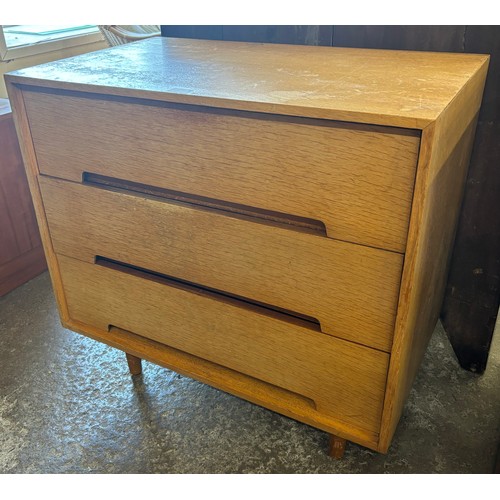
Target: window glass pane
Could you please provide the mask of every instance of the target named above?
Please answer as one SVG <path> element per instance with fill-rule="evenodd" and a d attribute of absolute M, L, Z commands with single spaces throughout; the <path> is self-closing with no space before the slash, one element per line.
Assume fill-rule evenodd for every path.
<path fill-rule="evenodd" d="M 97 32 L 98 30 L 97 25 L 4 25 L 3 28 L 6 46 L 10 48 L 41 43 L 53 40 Z"/>

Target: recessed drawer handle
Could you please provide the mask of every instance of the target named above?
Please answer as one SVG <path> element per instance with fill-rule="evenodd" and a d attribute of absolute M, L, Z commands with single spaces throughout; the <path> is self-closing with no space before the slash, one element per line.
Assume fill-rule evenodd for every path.
<path fill-rule="evenodd" d="M 317 331 L 321 331 L 321 326 L 319 321 L 315 318 L 303 314 L 253 300 L 190 282 L 118 261 L 99 256 L 95 256 L 95 264 L 104 267 L 152 281 L 193 293 L 201 295 L 239 307 L 252 310 L 254 312 L 292 323 L 307 328 Z"/>
<path fill-rule="evenodd" d="M 83 172 L 81 180 L 84 184 L 101 188 L 117 190 L 134 195 L 140 195 L 168 201 L 180 202 L 215 210 L 237 214 L 245 217 L 258 219 L 262 222 L 277 224 L 287 228 L 320 235 L 327 236 L 326 227 L 321 221 L 279 212 L 266 210 L 244 205 L 229 202 L 171 190 L 88 172 Z"/>
<path fill-rule="evenodd" d="M 246 394 L 249 398 L 258 402 L 265 393 L 267 400 L 271 399 L 278 407 L 289 406 L 303 412 L 317 411 L 316 404 L 314 400 L 301 394 L 297 393 L 224 366 L 153 340 L 148 339 L 148 343 L 156 347 L 154 362 L 174 371 L 217 387 L 228 389 L 228 385 L 236 392 Z M 117 343 L 120 349 L 123 340 L 127 341 L 127 345 L 133 344 L 142 347 L 143 343 L 139 340 L 141 335 L 110 324 L 108 328 L 109 337 Z M 151 351 L 146 349 L 141 355 L 143 359 L 148 359 Z M 211 379 L 207 380 L 207 373 L 211 374 Z"/>

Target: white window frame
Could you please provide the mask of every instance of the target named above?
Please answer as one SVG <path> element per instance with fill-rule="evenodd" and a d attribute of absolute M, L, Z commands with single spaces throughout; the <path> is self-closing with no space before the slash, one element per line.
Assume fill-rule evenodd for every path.
<path fill-rule="evenodd" d="M 0 61 L 7 61 L 49 52 L 62 49 L 103 41 L 105 37 L 99 32 L 89 33 L 81 35 L 67 36 L 48 41 L 14 47 L 7 47 L 2 24 L 0 27 Z"/>

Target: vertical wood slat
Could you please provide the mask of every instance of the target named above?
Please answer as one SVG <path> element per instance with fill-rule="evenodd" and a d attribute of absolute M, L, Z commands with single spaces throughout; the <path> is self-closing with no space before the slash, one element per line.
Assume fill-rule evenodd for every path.
<path fill-rule="evenodd" d="M 47 266 L 42 246 L 38 246 L 27 252 L 18 256 L 6 263 L 0 265 L 0 297 L 10 292 L 14 289 L 37 276 L 46 270 Z"/>
<path fill-rule="evenodd" d="M 3 295 L 42 272 L 46 267 L 37 224 L 31 199 L 10 107 L 7 99 L 0 99 L 0 254 L 0 296 Z"/>
<path fill-rule="evenodd" d="M 295 26 L 287 25 L 271 26 L 223 26 L 222 31 L 222 40 L 268 43 L 278 43 L 308 45 L 315 45 L 332 46 L 333 26 L 309 26 L 299 25 Z"/>
<path fill-rule="evenodd" d="M 13 120 L 12 114 L 8 113 L 2 117 L 0 128 L 0 177 L 0 185 L 6 202 L 8 215 L 10 219 L 12 228 L 19 253 L 24 253 L 41 244 L 32 202 L 28 186 Z"/>
<path fill-rule="evenodd" d="M 17 179 L 18 175 L 17 171 L 19 162 L 16 149 L 17 139 L 14 132 L 14 141 L 12 134 L 12 117 L 9 106 L 6 104 L 1 108 L 0 121 L 0 226 L 0 264 L 5 263 L 16 258 L 21 252 L 16 233 L 16 226 L 15 222 L 16 213 L 14 204 L 18 203 L 15 197 L 9 195 L 8 184 L 11 184 L 11 178 Z"/>
<path fill-rule="evenodd" d="M 161 25 L 161 35 L 165 37 L 194 38 L 198 39 L 221 40 L 222 38 L 222 26 L 220 25 L 201 26 L 195 25 Z"/>
<path fill-rule="evenodd" d="M 171 25 L 165 25 L 161 27 L 162 36 L 173 37 L 205 39 L 267 43 L 276 43 L 331 46 L 333 35 L 333 26 L 319 25 L 227 25 L 200 26 L 192 25 L 177 26 Z"/>
<path fill-rule="evenodd" d="M 384 49 L 409 50 L 455 52 L 463 52 L 463 45 L 465 26 L 379 26 L 336 26 L 334 28 L 333 46 Z"/>

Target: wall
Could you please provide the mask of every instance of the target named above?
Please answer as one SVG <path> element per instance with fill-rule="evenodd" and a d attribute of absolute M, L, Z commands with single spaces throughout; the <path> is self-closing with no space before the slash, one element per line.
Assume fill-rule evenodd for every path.
<path fill-rule="evenodd" d="M 7 61 L 0 61 L 0 98 L 6 98 L 7 96 L 3 75 L 8 72 L 23 68 L 41 64 L 47 62 L 69 57 L 76 55 L 101 49 L 107 47 L 105 40 L 101 42 L 97 42 L 69 48 L 62 49 L 32 56 L 24 57 L 18 59 Z"/>

